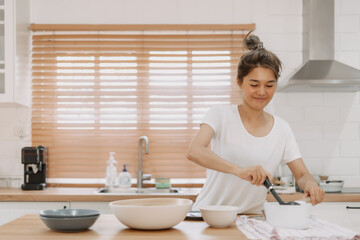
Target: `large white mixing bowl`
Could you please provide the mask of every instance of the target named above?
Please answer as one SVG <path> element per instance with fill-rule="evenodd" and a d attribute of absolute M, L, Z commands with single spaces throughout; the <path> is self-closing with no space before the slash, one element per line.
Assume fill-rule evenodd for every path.
<path fill-rule="evenodd" d="M 142 199 L 131 199 L 114 201 L 109 204 L 112 211 L 121 223 L 131 228 L 147 230 L 164 229 L 170 228 L 181 222 L 186 216 L 192 205 L 192 200 L 179 198 L 144 198 Z"/>

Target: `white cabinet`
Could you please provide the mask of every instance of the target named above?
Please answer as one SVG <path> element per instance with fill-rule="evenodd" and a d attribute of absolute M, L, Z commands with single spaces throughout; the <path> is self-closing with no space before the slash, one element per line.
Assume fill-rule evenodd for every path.
<path fill-rule="evenodd" d="M 69 208 L 70 206 L 69 202 L 0 202 L 0 225 L 2 225 L 13 220 L 26 214 L 39 214 L 40 209 L 41 210 L 52 209 L 63 209 L 64 207 Z"/>
<path fill-rule="evenodd" d="M 5 16 L 4 9 L 4 1 L 2 0 L 0 2 L 0 94 L 4 94 L 5 92 L 5 70 L 4 57 L 5 53 L 4 34 L 5 36 L 4 29 Z"/>
<path fill-rule="evenodd" d="M 0 103 L 15 103 L 27 106 L 30 106 L 31 102 L 31 88 L 30 65 L 30 42 L 29 17 L 30 13 L 29 2 L 28 0 L 0 0 Z"/>
<path fill-rule="evenodd" d="M 347 209 L 346 206 L 355 207 L 360 207 L 360 202 L 322 202 L 312 208 L 311 213 L 316 217 L 331 223 L 339 225 L 352 230 L 356 232 L 360 233 L 360 209 Z"/>

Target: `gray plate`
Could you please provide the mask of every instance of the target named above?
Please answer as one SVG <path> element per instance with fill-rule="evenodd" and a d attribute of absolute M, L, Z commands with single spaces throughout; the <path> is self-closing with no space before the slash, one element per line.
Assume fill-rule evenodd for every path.
<path fill-rule="evenodd" d="M 92 226 L 95 222 L 98 219 L 99 215 L 95 216 L 83 217 L 74 218 L 76 217 L 68 218 L 49 218 L 40 216 L 41 219 L 47 227 L 55 231 L 66 232 L 75 232 L 82 231 L 86 230 Z"/>
<path fill-rule="evenodd" d="M 88 209 L 56 209 L 52 210 L 41 210 L 40 212 L 40 216 L 50 218 L 73 218 L 84 217 L 99 216 L 100 214 L 100 212 L 96 210 Z"/>

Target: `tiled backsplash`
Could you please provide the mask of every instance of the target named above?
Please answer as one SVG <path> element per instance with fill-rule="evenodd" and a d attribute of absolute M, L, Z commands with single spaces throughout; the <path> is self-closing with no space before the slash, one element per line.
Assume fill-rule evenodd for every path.
<path fill-rule="evenodd" d="M 108 0 L 106 4 L 101 4 L 96 0 L 80 0 L 76 1 L 68 0 L 59 1 L 55 0 L 31 0 L 31 22 L 38 23 L 78 23 L 121 24 L 231 24 L 255 22 L 257 28 L 256 32 L 262 39 L 266 47 L 279 55 L 284 64 L 284 70 L 280 82 L 297 69 L 302 62 L 302 1 L 296 0 L 191 0 L 166 1 L 156 0 L 150 2 L 146 0 L 133 1 L 129 0 Z M 315 174 L 360 177 L 360 93 L 283 93 L 279 92 L 269 107 L 270 111 L 275 113 L 289 122 L 295 134 L 305 161 L 311 172 Z M 30 140 L 31 113 L 30 109 L 19 107 L 0 107 L 0 177 L 9 176 L 22 176 L 22 165 L 20 161 L 20 151 L 23 146 L 29 146 Z M 348 0 L 335 0 L 335 55 L 335 59 L 360 69 L 360 1 Z M 28 134 L 25 138 L 20 138 L 14 135 L 19 127 L 25 127 Z M 88 11 L 81 11 L 86 4 Z M 70 3 L 72 8 L 67 8 Z M 158 9 L 160 3 L 162 7 Z"/>
<path fill-rule="evenodd" d="M 289 122 L 295 135 L 305 162 L 308 167 L 313 174 L 330 175 L 347 175 L 360 176 L 360 121 L 355 118 L 357 109 L 360 105 L 359 97 L 359 93 L 277 93 L 278 95 L 272 104 L 271 110 Z"/>
<path fill-rule="evenodd" d="M 19 185 L 17 178 L 23 178 L 23 164 L 21 164 L 21 151 L 22 147 L 27 146 L 31 146 L 31 113 L 30 109 L 26 107 L 16 106 L 0 106 L 0 177 L 3 181 L 0 187 L 6 184 L 12 186 Z M 6 181 L 5 178 L 10 178 Z"/>

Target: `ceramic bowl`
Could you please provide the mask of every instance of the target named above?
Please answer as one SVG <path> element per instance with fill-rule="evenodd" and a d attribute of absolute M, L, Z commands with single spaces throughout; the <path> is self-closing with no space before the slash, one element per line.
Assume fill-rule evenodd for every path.
<path fill-rule="evenodd" d="M 41 210 L 40 212 L 40 216 L 50 218 L 71 218 L 84 217 L 99 216 L 100 214 L 100 212 L 96 210 L 88 209 L 55 209 L 51 210 Z"/>
<path fill-rule="evenodd" d="M 274 227 L 293 229 L 304 229 L 308 228 L 309 224 L 310 215 L 311 209 L 311 204 L 304 201 L 295 201 L 301 204 L 299 205 L 281 205 L 277 202 L 264 202 L 264 209 L 267 222 Z"/>
<path fill-rule="evenodd" d="M 84 231 L 92 226 L 100 215 L 100 212 L 96 210 L 86 209 L 56 209 L 52 210 L 40 210 L 40 217 L 46 226 L 55 231 L 68 232 Z"/>
<path fill-rule="evenodd" d="M 43 221 L 46 226 L 52 230 L 62 232 L 75 232 L 87 230 L 89 228 L 95 223 L 99 216 L 100 215 L 95 215 L 97 216 L 79 217 L 72 217 L 68 218 L 62 217 L 60 218 L 56 217 L 54 218 L 50 217 L 46 217 L 40 216 L 41 220 Z"/>
<path fill-rule="evenodd" d="M 131 199 L 114 201 L 109 203 L 111 211 L 112 211 L 119 221 L 130 228 L 147 230 L 164 229 L 170 228 L 181 222 L 186 216 L 192 205 L 192 200 L 179 198 L 145 198 L 141 199 Z"/>
<path fill-rule="evenodd" d="M 209 224 L 211 227 L 218 228 L 225 228 L 230 226 L 235 220 L 237 215 L 238 207 L 232 206 L 221 205 L 215 206 L 216 205 L 212 206 L 207 206 L 201 207 L 199 208 L 203 218 L 205 222 Z"/>

